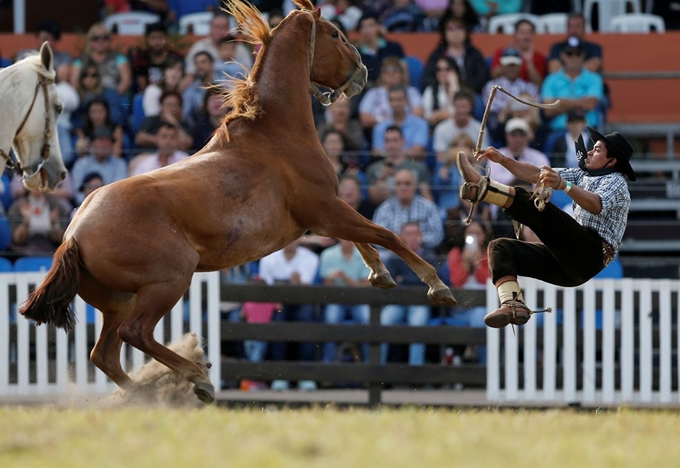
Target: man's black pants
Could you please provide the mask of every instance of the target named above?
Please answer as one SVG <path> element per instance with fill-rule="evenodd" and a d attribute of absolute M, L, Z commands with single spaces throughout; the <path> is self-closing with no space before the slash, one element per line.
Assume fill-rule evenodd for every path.
<path fill-rule="evenodd" d="M 514 239 L 504 238 L 496 239 L 489 244 L 488 253 L 490 274 L 494 284 L 500 279 L 507 276 L 523 276 L 535 278 L 558 286 L 573 287 L 585 283 L 604 268 L 602 239 L 594 229 L 581 226 L 569 215 L 550 202 L 541 213 L 537 210 L 528 192 L 521 187 L 517 187 L 513 204 L 505 211 L 511 218 L 531 228 L 544 244 L 531 243 Z"/>

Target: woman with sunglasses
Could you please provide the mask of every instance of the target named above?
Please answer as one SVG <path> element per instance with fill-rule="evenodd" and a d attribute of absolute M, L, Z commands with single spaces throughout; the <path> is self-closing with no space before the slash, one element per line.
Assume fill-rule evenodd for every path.
<path fill-rule="evenodd" d="M 436 81 L 434 84 L 427 86 L 423 93 L 423 98 L 424 116 L 428 121 L 432 128 L 442 121 L 452 116 L 454 113 L 453 104 L 453 95 L 466 85 L 461 81 L 460 72 L 457 63 L 453 58 L 442 56 L 436 63 Z"/>
<path fill-rule="evenodd" d="M 111 49 L 111 37 L 109 32 L 104 25 L 100 23 L 96 23 L 90 27 L 87 36 L 87 42 L 84 53 L 74 61 L 71 76 L 71 84 L 79 90 L 79 83 L 80 73 L 84 62 L 88 59 L 98 65 L 102 86 L 113 90 L 122 96 L 126 95 L 130 89 L 132 82 L 132 75 L 130 65 L 126 56 Z"/>
<path fill-rule="evenodd" d="M 71 122 L 74 127 L 81 127 L 89 105 L 95 99 L 102 99 L 107 102 L 109 110 L 109 118 L 112 124 L 117 125 L 123 125 L 126 119 L 126 114 L 124 104 L 124 99 L 118 93 L 111 89 L 103 87 L 98 65 L 89 59 L 84 61 L 79 74 L 77 91 L 80 99 L 80 104 L 77 110 L 72 115 Z"/>

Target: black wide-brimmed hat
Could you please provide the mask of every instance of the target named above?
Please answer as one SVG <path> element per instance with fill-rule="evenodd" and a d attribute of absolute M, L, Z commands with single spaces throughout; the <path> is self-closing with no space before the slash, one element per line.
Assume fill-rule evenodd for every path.
<path fill-rule="evenodd" d="M 608 157 L 615 157 L 617 160 L 615 168 L 627 176 L 630 181 L 636 181 L 636 176 L 630 162 L 634 149 L 625 137 L 618 132 L 614 132 L 604 136 L 592 127 L 588 126 L 587 130 L 593 143 L 599 141 L 603 141 L 607 147 Z"/>

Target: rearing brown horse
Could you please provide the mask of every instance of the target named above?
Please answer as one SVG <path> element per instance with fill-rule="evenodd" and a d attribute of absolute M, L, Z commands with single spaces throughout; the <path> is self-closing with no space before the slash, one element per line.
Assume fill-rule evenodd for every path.
<path fill-rule="evenodd" d="M 213 271 L 253 261 L 279 249 L 309 230 L 321 235 L 353 240 L 371 271 L 369 279 L 372 285 L 384 289 L 396 286 L 371 243 L 384 246 L 403 258 L 429 287 L 428 295 L 435 304 L 456 305 L 452 294 L 436 275 L 435 269 L 407 248 L 394 233 L 369 222 L 336 196 L 338 179 L 318 140 L 312 118 L 310 89 L 323 100 L 332 101 L 343 93 L 349 97 L 360 92 L 366 82 L 367 72 L 355 47 L 306 0 L 294 0 L 301 10 L 292 12 L 272 31 L 253 6 L 234 0 L 228 7 L 252 42 L 263 44 L 249 78 L 238 82 L 225 99 L 233 109 L 206 147 L 191 157 L 165 168 L 102 187 L 87 198 L 69 227 L 44 283 L 31 295 L 21 311 L 27 318 L 70 330 L 75 320 L 70 305 L 76 294 L 103 312 L 103 329 L 90 357 L 93 363 L 123 389 L 135 385 L 120 365 L 120 349 L 123 341 L 143 351 L 193 383 L 198 398 L 208 403 L 214 399 L 214 386 L 197 365 L 187 361 L 154 340 L 153 331 L 159 320 L 182 298 L 196 271 Z M 315 84 L 335 90 L 322 96 Z"/>

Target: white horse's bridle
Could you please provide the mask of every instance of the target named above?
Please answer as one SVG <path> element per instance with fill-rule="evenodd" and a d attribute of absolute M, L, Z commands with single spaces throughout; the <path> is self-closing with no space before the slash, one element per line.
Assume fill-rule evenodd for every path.
<path fill-rule="evenodd" d="M 45 124 L 43 136 L 44 141 L 41 150 L 41 159 L 32 173 L 32 175 L 38 173 L 49 157 L 50 149 L 50 145 L 49 141 L 52 135 L 51 126 L 51 114 L 49 108 L 49 97 L 47 87 L 55 81 L 47 78 L 39 78 L 36 83 L 33 98 L 27 112 L 24 117 L 15 133 L 14 138 L 21 133 L 32 111 L 37 98 L 38 93 L 41 87 L 43 89 L 45 109 Z M 2 149 L 0 147 L 0 156 L 6 159 L 6 166 L 14 171 L 19 175 L 24 177 L 24 169 L 19 161 L 14 159 Z"/>
<path fill-rule="evenodd" d="M 352 84 L 362 71 L 362 67 L 361 56 L 356 47 L 349 42 L 344 34 L 333 24 L 337 31 L 343 38 L 354 54 L 357 59 L 357 67 L 354 72 L 340 87 L 329 92 L 321 92 L 317 84 L 311 81 L 311 76 L 310 77 L 310 89 L 313 95 L 325 106 L 327 106 L 336 101 L 348 87 Z M 313 17 L 314 25 L 311 32 L 310 41 L 309 68 L 311 75 L 315 50 L 315 42 L 317 23 Z M 308 13 L 313 16 L 311 12 L 306 12 Z"/>

